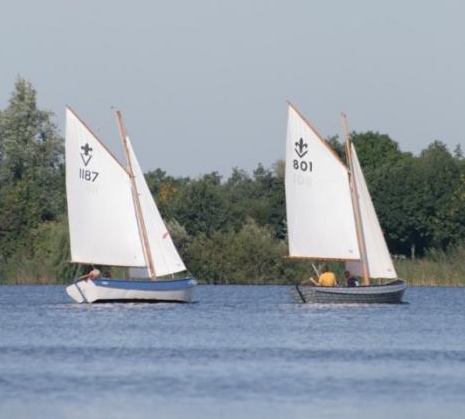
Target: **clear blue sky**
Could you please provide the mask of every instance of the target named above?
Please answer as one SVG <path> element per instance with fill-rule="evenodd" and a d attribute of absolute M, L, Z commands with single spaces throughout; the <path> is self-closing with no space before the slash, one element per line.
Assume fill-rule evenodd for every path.
<path fill-rule="evenodd" d="M 286 99 L 295 104 L 324 136 L 341 135 L 340 112 L 346 111 L 350 129 L 361 132 L 371 130 L 386 134 L 399 143 L 400 149 L 417 154 L 436 139 L 446 143 L 451 153 L 458 143 L 465 150 L 465 0 L 392 0 L 388 1 L 346 0 L 195 0 L 79 0 L 15 0 L 2 5 L 0 17 L 1 60 L 0 81 L 0 109 L 6 108 L 18 76 L 25 78 L 37 90 L 39 106 L 54 113 L 56 123 L 63 135 L 65 105 L 70 105 L 118 156 L 120 146 L 112 107 L 120 109 L 144 172 L 160 168 L 174 176 L 197 176 L 215 171 L 227 178 L 233 166 L 251 172 L 261 162 L 266 168 L 285 156 Z"/>

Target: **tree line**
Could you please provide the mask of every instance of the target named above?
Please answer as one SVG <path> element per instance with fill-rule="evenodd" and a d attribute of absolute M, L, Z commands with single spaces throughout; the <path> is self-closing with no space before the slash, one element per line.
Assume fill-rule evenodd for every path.
<path fill-rule="evenodd" d="M 190 271 L 203 283 L 292 283 L 311 272 L 310 263 L 287 260 L 287 242 L 283 161 L 278 161 L 269 169 L 260 164 L 251 174 L 235 167 L 227 180 L 215 172 L 195 178 L 171 176 L 159 169 L 145 173 L 147 182 L 176 245 Z M 19 77 L 6 109 L 0 112 L 0 282 L 67 283 L 85 267 L 69 264 L 69 244 L 66 209 L 64 153 L 64 141 L 53 121 L 54 114 L 37 108 L 37 92 L 30 83 Z M 459 145 L 451 154 L 443 143 L 435 140 L 417 156 L 400 150 L 398 144 L 387 135 L 371 132 L 351 133 L 391 253 L 403 258 L 421 258 L 433 251 L 445 251 L 465 243 L 465 160 Z M 336 136 L 327 140 L 340 156 L 345 159 L 344 147 Z"/>

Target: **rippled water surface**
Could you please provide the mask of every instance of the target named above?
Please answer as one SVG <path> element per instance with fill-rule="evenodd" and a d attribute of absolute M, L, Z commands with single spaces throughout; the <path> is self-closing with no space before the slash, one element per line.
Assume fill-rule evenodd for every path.
<path fill-rule="evenodd" d="M 287 286 L 199 286 L 194 304 L 120 304 L 80 305 L 72 303 L 61 286 L 0 286 L 0 418 L 128 418 L 278 418 L 463 418 L 465 407 L 465 288 L 408 288 L 404 297 L 406 304 L 363 306 L 304 305 L 295 301 Z"/>

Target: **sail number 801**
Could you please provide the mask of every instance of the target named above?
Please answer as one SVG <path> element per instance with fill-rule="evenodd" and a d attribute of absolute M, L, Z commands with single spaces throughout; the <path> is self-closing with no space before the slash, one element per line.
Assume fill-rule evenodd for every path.
<path fill-rule="evenodd" d="M 79 178 L 86 181 L 94 182 L 97 178 L 99 174 L 98 172 L 93 171 L 80 168 L 79 171 Z"/>
<path fill-rule="evenodd" d="M 312 170 L 312 162 L 310 161 L 306 161 L 302 160 L 300 161 L 296 159 L 294 159 L 293 162 L 293 166 L 295 170 L 299 170 L 303 172 L 311 172 Z"/>

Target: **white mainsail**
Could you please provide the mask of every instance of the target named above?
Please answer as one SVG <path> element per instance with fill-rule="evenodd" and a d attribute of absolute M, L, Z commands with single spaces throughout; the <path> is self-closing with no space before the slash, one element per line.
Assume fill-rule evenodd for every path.
<path fill-rule="evenodd" d="M 360 254 L 358 244 L 347 168 L 316 131 L 297 111 L 290 103 L 288 109 L 288 124 L 287 128 L 285 182 L 289 255 L 293 257 L 319 259 L 350 260 L 360 260 Z"/>
<path fill-rule="evenodd" d="M 186 270 L 186 268 L 180 256 L 162 219 L 146 182 L 142 171 L 134 153 L 131 143 L 128 136 L 126 136 L 126 142 L 128 149 L 128 153 L 134 176 L 145 226 L 147 233 L 149 247 L 148 251 L 150 252 L 157 276 L 161 276 Z M 144 273 L 138 269 L 138 276 L 143 277 L 150 277 L 148 270 Z"/>
<path fill-rule="evenodd" d="M 132 198 L 130 177 L 124 168 L 76 115 L 71 109 L 66 109 L 66 186 L 72 262 L 121 266 L 146 266 Z"/>
<path fill-rule="evenodd" d="M 72 262 L 131 267 L 131 273 L 136 273 L 137 278 L 154 276 L 149 271 L 149 260 L 151 257 L 157 277 L 187 270 L 172 241 L 151 194 L 128 137 L 125 138 L 129 160 L 137 191 L 137 197 L 133 193 L 130 170 L 125 169 L 70 108 L 66 110 L 66 181 Z M 144 252 L 143 227 L 146 231 L 148 247 Z M 136 198 L 139 201 L 142 219 L 138 219 Z"/>
<path fill-rule="evenodd" d="M 349 142 L 352 166 L 352 175 L 357 188 L 360 213 L 361 229 L 364 238 L 366 251 L 366 260 L 368 273 L 368 277 L 373 278 L 398 278 L 382 231 L 379 222 L 358 158 L 354 145 Z M 361 262 L 346 262 L 346 268 L 354 275 L 363 276 L 363 268 Z"/>

